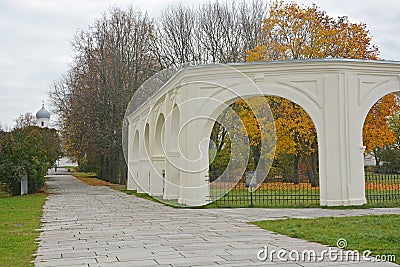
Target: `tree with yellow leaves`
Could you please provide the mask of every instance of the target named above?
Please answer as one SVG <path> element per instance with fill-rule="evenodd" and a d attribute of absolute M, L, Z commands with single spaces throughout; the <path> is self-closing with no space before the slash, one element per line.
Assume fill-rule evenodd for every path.
<path fill-rule="evenodd" d="M 380 99 L 371 109 L 367 115 L 364 125 L 363 132 L 363 138 L 366 149 L 365 152 L 369 153 L 373 152 L 374 158 L 375 156 L 376 166 L 379 167 L 380 163 L 380 151 L 388 145 L 395 143 L 397 140 L 395 132 L 393 131 L 394 127 L 390 127 L 390 125 L 387 118 L 389 117 L 396 118 L 396 113 L 400 111 L 400 106 L 397 105 L 396 100 L 394 95 L 388 94 Z M 393 119 L 390 121 L 393 122 Z"/>
<path fill-rule="evenodd" d="M 260 44 L 252 50 L 248 52 L 247 61 L 260 61 L 329 58 L 378 59 L 379 52 L 377 47 L 371 44 L 371 37 L 365 23 L 353 23 L 345 16 L 335 19 L 319 9 L 316 5 L 309 7 L 302 7 L 295 3 L 285 3 L 281 1 L 275 1 L 270 7 L 268 16 L 263 23 L 264 39 L 260 40 Z M 289 154 L 293 156 L 294 173 L 298 175 L 300 160 L 304 161 L 312 183 L 317 186 L 316 178 L 318 165 L 317 158 L 317 139 L 315 127 L 310 117 L 301 107 L 285 99 L 280 99 L 276 97 L 267 97 L 275 118 L 278 142 L 276 152 L 276 158 Z M 379 106 L 375 105 L 373 109 L 379 110 Z M 371 129 L 367 126 L 367 131 Z"/>
<path fill-rule="evenodd" d="M 282 1 L 276 1 L 270 7 L 268 16 L 264 21 L 263 29 L 265 37 L 256 48 L 248 52 L 247 61 L 258 61 L 281 60 L 322 58 L 343 58 L 366 59 L 377 59 L 379 54 L 377 46 L 371 44 L 371 39 L 365 23 L 351 23 L 346 15 L 335 19 L 326 14 L 326 12 L 322 11 L 315 5 L 311 7 L 302 7 L 295 3 L 285 3 Z"/>

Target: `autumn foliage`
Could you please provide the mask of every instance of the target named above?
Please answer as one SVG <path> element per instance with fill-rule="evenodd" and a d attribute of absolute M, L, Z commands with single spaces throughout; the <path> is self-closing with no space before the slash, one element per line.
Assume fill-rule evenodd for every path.
<path fill-rule="evenodd" d="M 123 10 L 113 7 L 85 31 L 79 32 L 72 43 L 74 50 L 74 60 L 71 68 L 60 81 L 55 82 L 50 95 L 57 112 L 66 153 L 79 161 L 81 167 L 85 165 L 98 174 L 101 179 L 116 182 L 122 181 L 126 175 L 126 166 L 123 158 L 121 132 L 125 109 L 130 99 L 143 82 L 159 70 L 190 61 L 209 63 L 220 62 L 260 61 L 327 58 L 379 59 L 379 49 L 371 43 L 371 37 L 365 23 L 353 23 L 346 16 L 333 18 L 316 6 L 306 7 L 294 3 L 274 2 L 267 8 L 266 2 L 261 0 L 244 1 L 235 3 L 208 2 L 195 9 L 181 5 L 173 6 L 163 11 L 159 20 L 153 20 L 145 13 L 133 9 Z M 306 169 L 311 176 L 316 176 L 318 171 L 317 142 L 316 131 L 312 120 L 301 107 L 285 99 L 268 96 L 267 100 L 274 115 L 278 141 L 274 167 L 291 168 L 296 172 L 301 168 Z M 368 151 L 373 147 L 380 147 L 393 139 L 389 130 L 384 123 L 387 115 L 394 110 L 390 108 L 393 98 L 388 97 L 375 105 L 366 121 L 364 133 Z M 234 109 L 243 120 L 248 133 L 251 147 L 251 158 L 248 168 L 255 168 L 258 161 L 267 155 L 260 155 L 260 126 L 251 110 L 242 101 L 234 104 Z M 209 168 L 222 170 L 230 155 L 229 137 L 225 129 L 216 123 L 211 136 L 218 151 L 214 163 Z"/>
<path fill-rule="evenodd" d="M 302 7 L 295 3 L 285 3 L 281 1 L 276 1 L 270 7 L 268 16 L 264 21 L 263 29 L 265 37 L 256 48 L 248 52 L 247 61 L 289 60 L 294 59 L 335 58 L 377 59 L 379 54 L 377 47 L 371 44 L 371 37 L 365 23 L 353 23 L 345 16 L 336 19 L 327 15 L 325 11 L 321 11 L 315 4 L 311 7 Z"/>
<path fill-rule="evenodd" d="M 248 51 L 247 61 L 260 61 L 329 58 L 345 58 L 377 60 L 379 55 L 378 48 L 371 43 L 371 37 L 365 23 L 353 23 L 345 16 L 336 18 L 330 17 L 325 11 L 321 11 L 316 5 L 309 7 L 302 7 L 295 3 L 285 3 L 281 1 L 276 1 L 270 7 L 268 17 L 264 20 L 263 33 L 264 37 L 254 49 Z M 316 129 L 310 117 L 300 106 L 285 99 L 274 97 L 267 97 L 269 103 L 274 114 L 278 140 L 275 159 L 277 163 L 282 162 L 291 155 L 294 171 L 296 174 L 302 165 L 312 175 L 316 175 L 318 171 L 317 142 Z M 381 147 L 394 141 L 394 137 L 386 124 L 386 117 L 394 112 L 394 99 L 393 95 L 388 95 L 373 106 L 365 122 L 364 137 L 368 152 L 375 146 Z M 280 167 L 285 167 L 281 163 Z"/>
<path fill-rule="evenodd" d="M 371 109 L 368 114 L 365 121 L 363 131 L 363 137 L 364 143 L 366 147 L 366 153 L 370 153 L 377 148 L 383 148 L 387 145 L 396 142 L 396 136 L 394 132 L 390 129 L 387 118 L 395 113 L 400 111 L 400 106 L 397 105 L 394 95 L 388 94 L 380 99 Z"/>
<path fill-rule="evenodd" d="M 78 161 L 81 169 L 88 171 L 95 171 L 100 179 L 124 183 L 127 171 L 122 149 L 123 142 L 121 133 L 126 109 L 131 98 L 144 81 L 160 70 L 192 61 L 209 63 L 214 62 L 236 62 L 245 60 L 246 51 L 254 47 L 258 41 L 262 26 L 262 20 L 265 16 L 267 3 L 261 0 L 243 1 L 234 3 L 210 2 L 197 6 L 173 5 L 162 11 L 158 19 L 151 19 L 147 13 L 131 7 L 125 10 L 116 7 L 110 9 L 85 30 L 78 32 L 72 42 L 74 59 L 69 70 L 61 80 L 55 82 L 50 94 L 55 113 L 59 116 L 59 123 L 66 153 Z"/>

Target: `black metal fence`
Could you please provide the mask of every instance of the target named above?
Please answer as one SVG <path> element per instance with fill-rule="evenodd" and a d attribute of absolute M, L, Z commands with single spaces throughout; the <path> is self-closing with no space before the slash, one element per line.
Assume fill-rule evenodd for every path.
<path fill-rule="evenodd" d="M 277 206 L 282 207 L 305 206 L 319 206 L 319 194 L 318 177 L 313 178 L 307 173 L 300 173 L 295 175 L 291 172 L 278 172 L 270 173 L 263 181 L 257 181 L 258 177 L 251 172 L 247 172 L 243 177 L 236 178 L 232 175 L 223 176 L 218 178 L 216 177 L 211 177 L 210 192 L 210 200 L 215 202 L 212 204 L 218 207 L 270 207 Z"/>
<path fill-rule="evenodd" d="M 366 195 L 367 203 L 372 204 L 384 204 L 386 205 L 395 204 L 393 205 L 400 204 L 400 172 L 398 171 L 378 169 L 376 168 L 365 168 L 365 183 Z"/>
<path fill-rule="evenodd" d="M 271 173 L 262 181 L 253 178 L 255 174 L 247 172 L 245 176 L 237 178 L 231 174 L 226 176 L 216 177 L 211 177 L 210 192 L 210 201 L 214 201 L 212 205 L 219 207 L 315 207 L 320 205 L 320 193 L 318 183 L 318 176 L 314 177 L 306 172 L 303 172 L 296 175 L 291 172 L 277 172 Z M 400 205 L 400 172 L 365 169 L 365 188 L 367 203 L 379 206 L 396 205 Z"/>

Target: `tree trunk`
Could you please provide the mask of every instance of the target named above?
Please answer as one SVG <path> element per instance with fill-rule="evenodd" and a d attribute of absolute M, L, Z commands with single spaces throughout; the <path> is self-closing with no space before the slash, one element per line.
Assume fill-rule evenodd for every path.
<path fill-rule="evenodd" d="M 128 177 L 128 171 L 126 163 L 124 157 L 122 150 L 120 154 L 119 162 L 120 168 L 119 166 L 121 179 L 120 180 L 120 184 L 126 185 Z"/>
<path fill-rule="evenodd" d="M 373 149 L 373 152 L 376 163 L 376 168 L 379 169 L 380 165 L 380 159 L 378 155 L 378 149 Z"/>
<path fill-rule="evenodd" d="M 308 172 L 308 178 L 313 188 L 319 186 L 318 166 L 318 153 L 316 152 L 312 152 L 310 156 L 311 160 L 311 164 L 309 169 Z"/>
<path fill-rule="evenodd" d="M 294 164 L 293 183 L 295 184 L 299 184 L 299 172 L 300 158 L 301 158 L 300 154 L 298 155 L 295 154 L 293 159 L 294 159 Z"/>
<path fill-rule="evenodd" d="M 253 146 L 252 148 L 253 152 L 253 156 L 254 168 L 256 169 L 260 160 L 260 154 L 261 150 L 260 146 Z"/>

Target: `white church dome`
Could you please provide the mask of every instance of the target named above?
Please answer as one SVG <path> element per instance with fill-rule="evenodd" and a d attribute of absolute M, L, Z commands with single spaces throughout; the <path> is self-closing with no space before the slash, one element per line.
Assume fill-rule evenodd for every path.
<path fill-rule="evenodd" d="M 36 118 L 39 119 L 44 119 L 42 118 L 50 119 L 50 115 L 49 111 L 46 110 L 44 106 L 44 104 L 42 104 L 42 108 L 36 113 Z"/>

